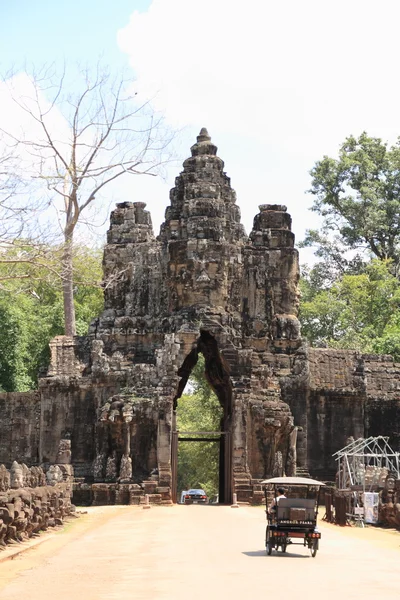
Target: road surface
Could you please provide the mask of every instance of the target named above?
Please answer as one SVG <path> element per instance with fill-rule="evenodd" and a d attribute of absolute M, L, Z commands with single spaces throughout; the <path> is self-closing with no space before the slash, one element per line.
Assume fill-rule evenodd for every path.
<path fill-rule="evenodd" d="M 322 538 L 317 558 L 311 558 L 308 550 L 300 546 L 289 546 L 286 556 L 275 552 L 269 557 L 265 555 L 264 540 L 265 520 L 262 508 L 241 507 L 237 509 L 221 506 L 194 506 L 154 507 L 147 511 L 137 507 L 101 507 L 89 509 L 88 514 L 67 525 L 63 531 L 49 536 L 44 542 L 14 558 L 0 563 L 0 600 L 15 600 L 25 598 L 32 600 L 240 600 L 269 597 L 282 599 L 309 598 L 356 600 L 400 600 L 400 533 L 373 529 L 342 528 L 321 524 Z"/>

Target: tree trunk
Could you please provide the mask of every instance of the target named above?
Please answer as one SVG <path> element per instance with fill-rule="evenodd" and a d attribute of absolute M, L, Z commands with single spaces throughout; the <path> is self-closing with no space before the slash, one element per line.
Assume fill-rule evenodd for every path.
<path fill-rule="evenodd" d="M 65 336 L 72 336 L 76 335 L 75 311 L 73 295 L 73 275 L 72 252 L 72 236 L 65 235 L 65 240 L 62 258 L 63 280 L 62 286 L 63 290 L 64 313 L 65 331 Z"/>

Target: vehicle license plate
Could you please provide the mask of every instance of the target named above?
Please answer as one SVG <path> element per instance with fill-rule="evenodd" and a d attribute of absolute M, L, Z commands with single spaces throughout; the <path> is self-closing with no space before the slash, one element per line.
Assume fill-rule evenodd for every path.
<path fill-rule="evenodd" d="M 198 501 L 197 500 L 193 500 L 193 503 L 197 503 Z"/>

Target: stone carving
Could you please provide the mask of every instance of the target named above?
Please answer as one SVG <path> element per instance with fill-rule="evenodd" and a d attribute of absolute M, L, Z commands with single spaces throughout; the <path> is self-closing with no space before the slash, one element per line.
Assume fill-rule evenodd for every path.
<path fill-rule="evenodd" d="M 48 486 L 53 486 L 63 481 L 64 477 L 62 472 L 59 466 L 57 465 L 51 465 L 48 470 L 46 474 L 46 478 Z"/>
<path fill-rule="evenodd" d="M 113 456 L 109 456 L 107 459 L 106 468 L 106 473 L 105 480 L 109 482 L 115 482 L 117 478 L 118 471 L 117 470 L 117 459 L 115 455 L 115 453 Z"/>
<path fill-rule="evenodd" d="M 119 482 L 122 483 L 127 483 L 131 482 L 132 478 L 132 460 L 129 456 L 123 455 L 121 459 L 119 475 Z"/>
<path fill-rule="evenodd" d="M 30 487 L 31 485 L 31 472 L 29 468 L 28 468 L 26 464 L 22 463 L 21 467 L 22 469 L 23 483 L 23 487 Z"/>
<path fill-rule="evenodd" d="M 384 488 L 382 494 L 382 502 L 385 503 L 391 503 L 391 504 L 395 503 L 397 495 L 396 492 L 396 474 L 389 472 L 384 483 Z M 399 499 L 400 501 L 400 494 Z"/>
<path fill-rule="evenodd" d="M 388 473 L 384 484 L 384 488 L 381 495 L 381 503 L 379 509 L 379 519 L 380 523 L 386 526 L 398 528 L 400 529 L 400 480 L 396 478 L 396 473 Z"/>
<path fill-rule="evenodd" d="M 93 470 L 95 481 L 104 481 L 104 471 L 106 481 L 114 482 L 118 479 L 119 483 L 130 483 L 132 478 L 131 437 L 132 433 L 130 425 L 133 419 L 136 404 L 141 400 L 133 397 L 127 392 L 113 396 L 100 407 L 98 414 L 99 427 L 97 427 L 96 446 L 97 450 L 95 459 L 93 463 Z M 109 446 L 109 442 L 113 437 L 115 440 L 114 444 L 117 448 L 113 452 Z"/>
<path fill-rule="evenodd" d="M 106 468 L 107 457 L 105 453 L 97 453 L 93 463 L 93 475 L 96 482 L 100 481 L 104 481 L 105 474 Z"/>
<path fill-rule="evenodd" d="M 274 463 L 273 474 L 274 477 L 279 477 L 284 475 L 283 468 L 282 452 L 278 451 L 275 455 L 275 459 Z"/>
<path fill-rule="evenodd" d="M 10 473 L 3 464 L 1 465 L 0 466 L 0 492 L 4 492 L 8 490 L 10 487 Z"/>
<path fill-rule="evenodd" d="M 272 323 L 271 334 L 274 339 L 281 339 L 296 340 L 300 338 L 300 324 L 297 318 L 293 315 L 274 315 Z"/>
<path fill-rule="evenodd" d="M 400 529 L 400 503 L 387 502 L 389 503 L 382 504 L 379 511 L 379 522 L 383 525 L 394 528 Z"/>
<path fill-rule="evenodd" d="M 40 472 L 38 467 L 33 466 L 30 470 L 30 483 L 31 487 L 37 487 L 41 485 L 42 485 L 41 480 Z"/>
<path fill-rule="evenodd" d="M 70 484 L 57 482 L 50 476 L 51 486 L 46 485 L 44 473 L 40 467 L 32 467 L 31 469 L 14 461 L 10 470 L 6 469 L 4 465 L 0 465 L 0 551 L 8 544 L 20 542 L 50 527 L 61 524 L 66 516 L 70 515 L 75 511 L 71 502 L 72 490 Z M 49 471 L 53 473 L 58 471 L 50 466 Z"/>
<path fill-rule="evenodd" d="M 22 488 L 24 485 L 24 477 L 23 470 L 22 466 L 15 461 L 12 464 L 10 472 L 10 487 L 14 489 Z"/>
<path fill-rule="evenodd" d="M 119 202 L 111 215 L 104 255 L 104 310 L 93 322 L 86 337 L 57 336 L 51 343 L 51 364 L 46 377 L 40 377 L 38 392 L 21 395 L 0 394 L 0 461 L 8 465 L 13 457 L 28 465 L 44 463 L 58 464 L 65 481 L 70 481 L 70 448 L 65 433 L 60 445 L 60 432 L 70 431 L 74 449 L 72 463 L 80 477 L 74 492 L 95 503 L 141 502 L 148 480 L 153 502 L 175 500 L 176 473 L 174 469 L 176 409 L 200 353 L 205 357 L 205 375 L 222 408 L 221 429 L 225 441 L 220 464 L 220 500 L 230 502 L 234 491 L 241 501 L 259 502 L 261 480 L 275 473 L 301 473 L 332 480 L 336 474 L 333 453 L 343 447 L 348 436 L 390 435 L 395 448 L 400 445 L 400 368 L 389 356 L 361 355 L 356 351 L 308 348 L 302 341 L 298 318 L 299 292 L 299 266 L 289 212 L 283 204 L 260 204 L 249 235 L 244 232 L 234 190 L 208 131 L 203 127 L 175 182 L 158 237 L 154 235 L 150 215 L 143 202 Z M 13 448 L 5 429 L 11 421 L 21 424 L 22 440 L 13 434 Z"/>
<path fill-rule="evenodd" d="M 288 456 L 286 466 L 286 476 L 295 476 L 296 474 L 297 453 L 296 449 L 297 441 L 297 436 L 298 428 L 294 427 L 289 437 L 289 445 Z"/>
<path fill-rule="evenodd" d="M 109 421 L 113 423 L 117 420 L 127 423 L 131 423 L 133 416 L 135 399 L 131 398 L 125 398 L 120 395 L 116 395 L 106 402 L 103 405 L 100 410 L 99 421 Z"/>
<path fill-rule="evenodd" d="M 71 440 L 69 439 L 62 439 L 59 444 L 56 460 L 57 465 L 58 464 L 70 464 L 71 462 Z"/>

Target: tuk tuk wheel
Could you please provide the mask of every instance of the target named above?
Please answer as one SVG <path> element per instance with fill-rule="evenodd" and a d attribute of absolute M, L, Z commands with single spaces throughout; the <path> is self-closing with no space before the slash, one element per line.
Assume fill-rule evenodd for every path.
<path fill-rule="evenodd" d="M 311 555 L 314 558 L 316 556 L 318 549 L 319 545 L 318 544 L 318 539 L 314 539 L 309 547 Z"/>
<path fill-rule="evenodd" d="M 286 552 L 287 547 L 287 543 L 286 540 L 282 542 L 281 547 L 281 551 L 282 553 Z"/>
<path fill-rule="evenodd" d="M 268 525 L 267 524 L 266 532 L 266 536 L 265 541 L 266 551 L 269 556 L 272 552 L 273 544 L 272 546 L 271 539 L 270 530 Z"/>

